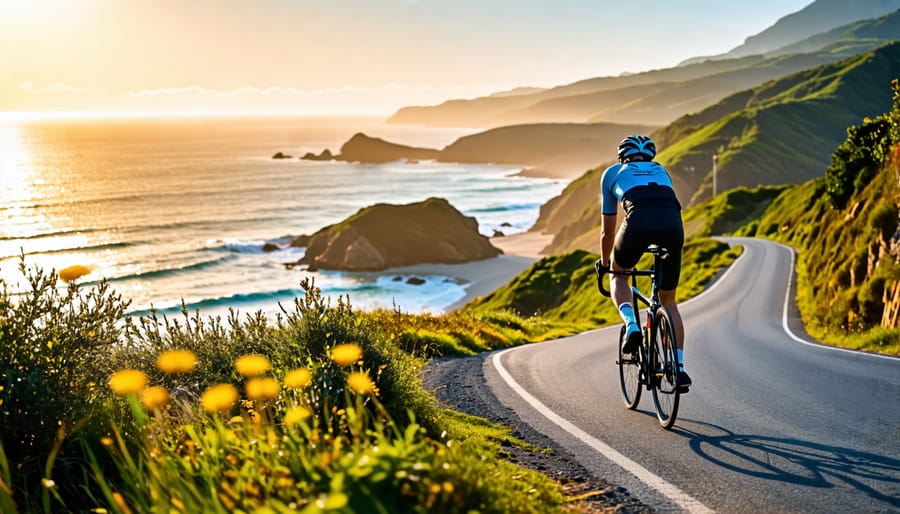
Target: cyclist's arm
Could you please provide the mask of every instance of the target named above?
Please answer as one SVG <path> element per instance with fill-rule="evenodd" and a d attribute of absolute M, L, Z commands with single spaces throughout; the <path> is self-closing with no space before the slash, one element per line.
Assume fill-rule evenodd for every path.
<path fill-rule="evenodd" d="M 615 235 L 617 218 L 616 214 L 609 215 L 603 214 L 602 219 L 601 246 L 602 251 L 601 260 L 604 266 L 609 267 L 611 266 L 612 251 L 614 246 Z"/>
<path fill-rule="evenodd" d="M 608 268 L 611 264 L 611 254 L 614 244 L 614 240 L 616 227 L 618 200 L 613 193 L 613 188 L 617 174 L 622 165 L 614 164 L 606 169 L 601 178 L 601 192 L 600 196 L 602 219 L 601 246 L 601 263 Z"/>

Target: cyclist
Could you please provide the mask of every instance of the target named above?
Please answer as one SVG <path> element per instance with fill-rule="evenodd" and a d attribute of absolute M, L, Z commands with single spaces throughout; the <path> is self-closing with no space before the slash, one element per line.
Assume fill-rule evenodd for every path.
<path fill-rule="evenodd" d="M 668 256 L 663 262 L 661 287 L 659 292 L 660 302 L 670 311 L 674 325 L 679 366 L 678 383 L 685 393 L 692 381 L 683 368 L 684 327 L 676 302 L 676 289 L 679 281 L 684 235 L 680 204 L 675 194 L 670 176 L 664 167 L 653 160 L 656 155 L 656 144 L 647 136 L 633 135 L 621 140 L 617 150 L 619 162 L 604 170 L 601 181 L 602 245 L 601 266 L 616 271 L 631 271 L 650 244 L 656 244 L 668 250 Z M 642 336 L 633 311 L 633 295 L 626 276 L 614 274 L 610 280 L 611 297 L 627 327 L 622 344 L 622 353 L 633 353 L 638 349 Z M 622 224 L 616 232 L 618 202 L 622 204 L 625 214 Z"/>

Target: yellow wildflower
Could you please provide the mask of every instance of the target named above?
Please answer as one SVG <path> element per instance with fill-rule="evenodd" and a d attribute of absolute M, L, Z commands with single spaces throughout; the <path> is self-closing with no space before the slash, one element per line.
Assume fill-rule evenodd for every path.
<path fill-rule="evenodd" d="M 246 377 L 261 375 L 265 373 L 269 370 L 270 364 L 267 358 L 264 356 L 256 354 L 248 354 L 237 358 L 235 362 L 235 367 L 240 374 Z"/>
<path fill-rule="evenodd" d="M 295 389 L 301 389 L 307 386 L 311 380 L 311 372 L 306 368 L 299 368 L 291 371 L 286 374 L 284 380 L 284 386 Z"/>
<path fill-rule="evenodd" d="M 298 423 L 309 417 L 311 415 L 311 411 L 307 407 L 301 406 L 297 406 L 288 410 L 285 414 L 284 419 L 284 423 L 288 425 L 293 425 Z"/>
<path fill-rule="evenodd" d="M 376 386 L 372 380 L 366 372 L 356 371 L 358 372 L 351 372 L 347 378 L 347 386 L 354 392 L 361 395 L 370 394 L 376 392 Z"/>
<path fill-rule="evenodd" d="M 208 387 L 201 397 L 201 405 L 205 411 L 212 413 L 230 410 L 238 399 L 238 394 L 236 389 L 230 384 L 219 384 Z"/>
<path fill-rule="evenodd" d="M 141 402 L 148 410 L 154 410 L 163 406 L 168 402 L 169 396 L 168 390 L 159 386 L 153 386 L 142 391 L 140 397 Z"/>
<path fill-rule="evenodd" d="M 142 371 L 133 369 L 124 369 L 114 373 L 110 376 L 109 383 L 111 389 L 117 394 L 122 395 L 126 395 L 130 393 L 137 393 L 143 390 L 147 384 L 147 377 Z"/>
<path fill-rule="evenodd" d="M 85 275 L 90 274 L 93 270 L 89 267 L 81 265 L 74 265 L 62 269 L 58 273 L 59 278 L 65 282 L 71 282 Z"/>
<path fill-rule="evenodd" d="M 330 359 L 341 367 L 352 365 L 361 359 L 362 353 L 360 346 L 354 343 L 347 343 L 334 346 L 331 351 Z"/>
<path fill-rule="evenodd" d="M 197 363 L 197 358 L 195 354 L 188 350 L 170 350 L 161 354 L 157 360 L 157 367 L 163 372 L 172 374 L 177 373 L 182 373 L 192 371 L 195 367 Z"/>
<path fill-rule="evenodd" d="M 264 377 L 262 378 L 251 378 L 246 383 L 246 389 L 247 397 L 252 400 L 264 400 L 271 399 L 277 396 L 279 391 L 279 385 L 275 379 L 268 377 Z"/>

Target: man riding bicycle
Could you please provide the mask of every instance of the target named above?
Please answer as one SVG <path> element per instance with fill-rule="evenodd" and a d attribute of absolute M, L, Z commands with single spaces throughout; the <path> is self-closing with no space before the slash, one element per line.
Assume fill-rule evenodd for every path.
<path fill-rule="evenodd" d="M 649 245 L 656 244 L 668 250 L 668 257 L 662 261 L 662 282 L 659 294 L 660 301 L 669 311 L 674 322 L 679 366 L 678 385 L 685 392 L 692 381 L 683 368 L 684 327 L 676 302 L 676 289 L 679 281 L 684 235 L 680 204 L 675 194 L 669 174 L 663 166 L 653 161 L 656 154 L 656 144 L 647 136 L 631 135 L 622 140 L 618 146 L 618 162 L 604 171 L 601 181 L 602 244 L 601 267 L 619 272 L 632 270 Z M 622 343 L 622 353 L 634 353 L 639 347 L 642 337 L 632 306 L 633 295 L 626 276 L 614 274 L 610 281 L 611 297 L 626 325 L 626 332 Z M 616 232 L 618 202 L 622 204 L 625 214 L 622 224 Z"/>

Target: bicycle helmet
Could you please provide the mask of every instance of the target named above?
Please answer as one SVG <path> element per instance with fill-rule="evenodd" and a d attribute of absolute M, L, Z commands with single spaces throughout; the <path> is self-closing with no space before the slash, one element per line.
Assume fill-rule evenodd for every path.
<path fill-rule="evenodd" d="M 656 147 L 654 142 L 647 136 L 631 135 L 622 140 L 618 147 L 618 159 L 621 161 L 626 158 L 638 154 L 643 154 L 652 160 L 656 154 Z"/>

